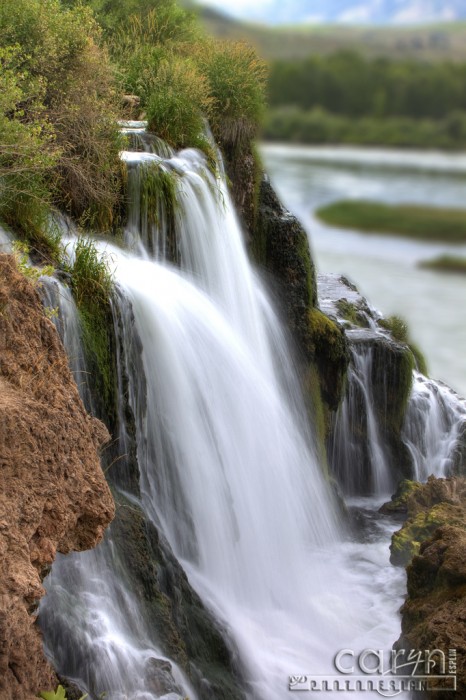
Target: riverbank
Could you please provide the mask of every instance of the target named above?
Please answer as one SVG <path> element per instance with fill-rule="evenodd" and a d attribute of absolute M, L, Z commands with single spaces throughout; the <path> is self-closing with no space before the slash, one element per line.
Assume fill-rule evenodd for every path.
<path fill-rule="evenodd" d="M 397 116 L 381 118 L 369 116 L 357 117 L 331 113 L 318 107 L 308 110 L 293 106 L 281 106 L 269 110 L 266 118 L 263 135 L 266 140 L 314 145 L 329 144 L 392 147 L 411 149 L 415 148 L 428 149 L 440 149 L 454 151 L 466 148 L 466 115 L 461 112 L 456 112 L 442 119 L 416 118 Z"/>
<path fill-rule="evenodd" d="M 342 200 L 317 209 L 316 214 L 324 223 L 341 228 L 357 230 L 364 233 L 374 234 L 379 233 L 405 237 L 428 242 L 434 241 L 461 244 L 466 242 L 466 218 L 463 210 L 447 209 L 416 204 L 389 205 L 376 202 L 364 201 Z"/>

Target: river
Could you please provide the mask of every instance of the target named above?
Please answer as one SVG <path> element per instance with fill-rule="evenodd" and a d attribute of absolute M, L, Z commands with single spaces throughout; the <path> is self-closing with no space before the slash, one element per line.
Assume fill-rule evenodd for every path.
<path fill-rule="evenodd" d="M 412 338 L 423 350 L 432 376 L 444 381 L 461 394 L 466 397 L 466 316 L 463 311 L 466 298 L 466 277 L 420 269 L 418 263 L 446 252 L 466 257 L 466 246 L 424 243 L 382 235 L 371 235 L 328 227 L 315 218 L 315 210 L 324 204 L 343 199 L 368 199 L 388 203 L 417 203 L 458 208 L 466 208 L 466 154 L 455 154 L 355 148 L 291 146 L 263 143 L 261 150 L 266 170 L 286 206 L 301 219 L 309 234 L 311 245 L 318 270 L 322 272 L 338 272 L 348 276 L 373 305 L 386 315 L 397 314 L 407 319 Z"/>

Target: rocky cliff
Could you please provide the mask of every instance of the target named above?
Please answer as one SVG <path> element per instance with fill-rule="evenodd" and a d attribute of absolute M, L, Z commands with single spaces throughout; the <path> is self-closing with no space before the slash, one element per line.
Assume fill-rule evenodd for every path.
<path fill-rule="evenodd" d="M 432 476 L 426 484 L 415 487 L 406 492 L 405 507 L 408 518 L 401 529 L 394 534 L 392 542 L 392 562 L 400 564 L 408 562 L 408 597 L 402 608 L 402 634 L 396 645 L 397 649 L 442 650 L 446 657 L 453 654 L 457 678 L 457 693 L 442 689 L 445 685 L 437 684 L 438 690 L 429 693 L 429 697 L 439 700 L 446 698 L 465 698 L 466 692 L 466 478 L 436 479 Z"/>
<path fill-rule="evenodd" d="M 31 700 L 42 690 L 51 690 L 57 682 L 53 671 L 45 657 L 39 629 L 35 623 L 38 603 L 44 592 L 42 582 L 58 552 L 65 553 L 92 548 L 101 540 L 104 530 L 114 516 L 113 500 L 100 467 L 99 451 L 109 437 L 106 429 L 100 422 L 86 414 L 68 366 L 67 358 L 54 326 L 46 317 L 35 287 L 18 270 L 13 256 L 0 255 L 0 444 L 1 448 L 0 535 L 0 700 Z"/>

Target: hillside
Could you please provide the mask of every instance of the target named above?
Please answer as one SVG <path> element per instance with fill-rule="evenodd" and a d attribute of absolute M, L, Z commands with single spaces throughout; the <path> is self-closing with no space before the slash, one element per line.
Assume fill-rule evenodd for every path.
<path fill-rule="evenodd" d="M 300 58 L 313 54 L 327 54 L 341 49 L 356 48 L 369 57 L 383 55 L 391 57 L 441 61 L 447 60 L 466 61 L 466 22 L 438 23 L 420 26 L 354 26 L 335 24 L 272 27 L 265 25 L 241 22 L 208 7 L 196 8 L 190 3 L 190 8 L 196 10 L 208 32 L 221 38 L 236 39 L 243 39 L 255 46 L 261 55 L 268 59 L 283 59 Z"/>

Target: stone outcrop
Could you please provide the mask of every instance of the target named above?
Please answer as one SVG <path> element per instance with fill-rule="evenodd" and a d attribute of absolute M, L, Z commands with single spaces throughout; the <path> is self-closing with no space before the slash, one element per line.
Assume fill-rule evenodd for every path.
<path fill-rule="evenodd" d="M 431 476 L 426 484 L 414 487 L 406 495 L 404 508 L 407 518 L 401 529 L 394 533 L 390 549 L 392 565 L 406 566 L 420 550 L 422 544 L 430 538 L 440 526 L 447 524 L 466 528 L 466 480 L 461 478 L 437 479 Z M 383 508 L 385 512 L 389 507 L 387 503 Z"/>
<path fill-rule="evenodd" d="M 396 645 L 398 649 L 432 650 L 441 649 L 448 659 L 449 649 L 456 650 L 457 692 L 438 690 L 428 694 L 435 700 L 466 697 L 466 478 L 436 479 L 432 476 L 425 485 L 413 491 L 407 500 L 408 518 L 401 531 L 407 539 L 416 536 L 418 540 L 413 548 L 411 562 L 407 568 L 408 597 L 402 608 L 402 634 Z M 413 533 L 413 523 L 417 523 L 417 531 Z M 424 518 L 424 529 L 421 528 L 421 518 Z"/>
<path fill-rule="evenodd" d="M 317 277 L 310 253 L 307 235 L 299 221 L 282 206 L 268 179 L 265 175 L 260 186 L 256 224 L 251 245 L 255 258 L 271 276 L 278 304 L 281 308 L 285 322 L 298 348 L 305 367 L 303 374 L 305 386 L 314 381 L 314 376 L 318 377 L 321 395 L 327 409 L 333 412 L 337 409 L 343 395 L 349 359 L 348 345 L 342 328 L 318 308 Z"/>
<path fill-rule="evenodd" d="M 114 516 L 114 503 L 100 466 L 99 451 L 109 437 L 104 425 L 86 414 L 68 366 L 67 358 L 54 326 L 46 317 L 38 295 L 32 284 L 17 270 L 14 258 L 0 254 L 0 436 L 1 458 L 0 525 L 0 696 L 2 700 L 32 700 L 41 690 L 49 690 L 56 686 L 57 680 L 44 655 L 40 632 L 35 622 L 38 603 L 44 592 L 42 581 L 58 552 L 64 553 L 92 548 L 101 540 L 104 530 Z"/>

